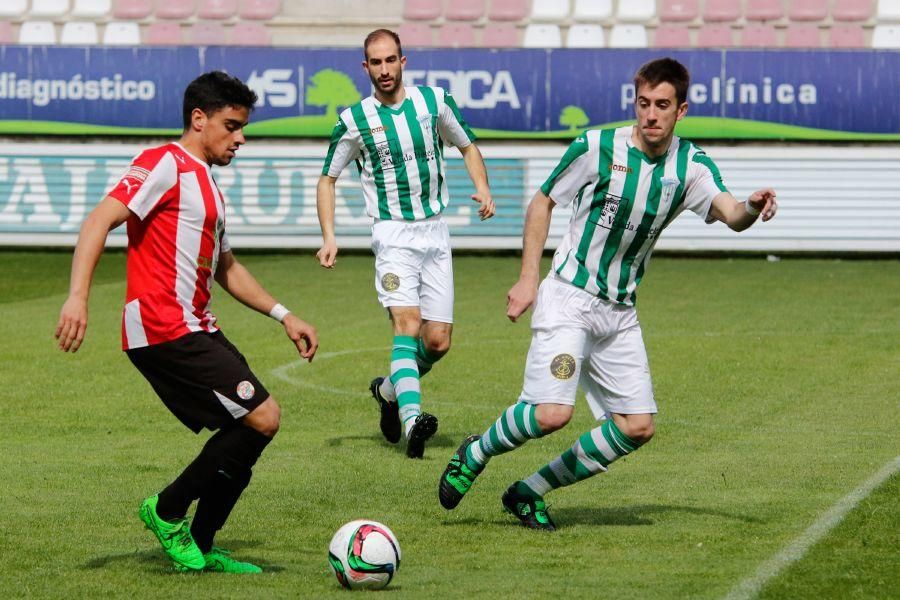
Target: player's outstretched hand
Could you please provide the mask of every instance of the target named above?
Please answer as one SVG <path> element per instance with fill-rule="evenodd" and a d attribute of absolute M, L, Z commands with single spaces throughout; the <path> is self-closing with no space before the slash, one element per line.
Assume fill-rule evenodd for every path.
<path fill-rule="evenodd" d="M 316 257 L 319 261 L 322 267 L 330 269 L 334 268 L 338 251 L 336 243 L 332 242 L 325 242 L 318 252 L 316 253 Z"/>
<path fill-rule="evenodd" d="M 536 282 L 526 281 L 521 279 L 509 290 L 507 298 L 507 317 L 514 322 L 531 307 L 536 298 L 538 286 Z"/>
<path fill-rule="evenodd" d="M 491 218 L 495 213 L 495 205 L 489 191 L 482 191 L 471 195 L 471 199 L 481 205 L 478 212 L 482 221 Z"/>
<path fill-rule="evenodd" d="M 54 337 L 59 341 L 59 348 L 65 352 L 77 352 L 83 340 L 86 330 L 88 318 L 87 302 L 81 298 L 70 296 L 63 305 Z"/>
<path fill-rule="evenodd" d="M 760 212 L 761 217 L 764 222 L 773 218 L 777 211 L 776 193 L 774 189 L 767 188 L 753 192 L 747 200 L 749 205 Z"/>
<path fill-rule="evenodd" d="M 295 344 L 300 355 L 311 363 L 318 348 L 318 339 L 316 330 L 313 326 L 291 313 L 290 313 L 283 319 L 283 325 L 288 336 Z"/>

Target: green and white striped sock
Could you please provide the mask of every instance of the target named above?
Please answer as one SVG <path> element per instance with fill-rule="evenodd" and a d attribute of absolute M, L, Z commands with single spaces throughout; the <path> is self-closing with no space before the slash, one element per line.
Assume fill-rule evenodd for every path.
<path fill-rule="evenodd" d="M 524 480 L 525 485 L 538 496 L 542 496 L 553 489 L 572 484 L 607 470 L 607 466 L 619 458 L 638 449 L 642 444 L 621 433 L 611 418 L 600 426 L 582 435 L 571 448 Z"/>
<path fill-rule="evenodd" d="M 474 471 L 481 471 L 490 458 L 516 449 L 530 439 L 536 439 L 544 436 L 535 417 L 536 405 L 523 402 L 518 402 L 505 410 L 496 421 L 481 437 L 478 443 L 469 445 L 466 455 L 467 466 Z"/>
<path fill-rule="evenodd" d="M 398 335 L 394 337 L 391 358 L 391 369 L 390 380 L 396 392 L 400 418 L 408 435 L 416 417 L 421 413 L 419 371 L 415 356 L 417 348 L 417 339 L 411 336 L 402 336 Z"/>
<path fill-rule="evenodd" d="M 433 366 L 442 356 L 431 354 L 425 347 L 423 339 L 419 338 L 418 340 L 415 358 L 418 368 L 420 379 L 430 372 Z M 390 377 L 385 377 L 381 385 L 380 390 L 382 397 L 389 402 L 393 402 L 397 401 L 397 395 Z"/>

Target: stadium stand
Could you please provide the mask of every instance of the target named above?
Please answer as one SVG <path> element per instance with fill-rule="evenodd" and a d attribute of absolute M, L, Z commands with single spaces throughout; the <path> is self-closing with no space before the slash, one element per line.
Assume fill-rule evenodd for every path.
<path fill-rule="evenodd" d="M 398 29 L 407 47 L 639 48 L 644 47 L 699 48 L 760 47 L 787 48 L 895 48 L 894 26 L 900 25 L 900 0 L 384 0 L 378 3 L 364 0 L 163 0 L 0 0 L 0 21 L 6 22 L 0 44 L 94 44 L 122 45 L 144 43 L 155 45 L 211 44 L 298 46 L 356 46 L 375 25 Z M 224 36 L 204 36 L 207 23 L 224 25 Z M 137 25 L 137 42 L 132 28 L 118 24 Z"/>
<path fill-rule="evenodd" d="M 443 8 L 440 0 L 406 0 L 404 6 L 403 17 L 408 20 L 434 20 L 441 16 Z"/>
<path fill-rule="evenodd" d="M 521 46 L 518 29 L 513 25 L 509 23 L 488 23 L 483 30 L 482 45 L 486 47 L 501 48 L 513 48 Z"/>
<path fill-rule="evenodd" d="M 21 17 L 26 11 L 28 7 L 28 0 L 6 0 L 0 3 L 0 17 Z"/>
<path fill-rule="evenodd" d="M 52 45 L 56 43 L 56 34 L 54 24 L 49 21 L 27 21 L 22 23 L 19 32 L 19 43 L 25 45 Z"/>
<path fill-rule="evenodd" d="M 237 13 L 237 0 L 200 0 L 200 4 L 198 10 L 198 17 L 202 19 L 223 20 L 233 18 Z"/>
<path fill-rule="evenodd" d="M 664 23 L 657 28 L 655 33 L 653 46 L 659 48 L 679 48 L 692 46 L 691 41 L 690 29 L 683 25 L 676 25 Z"/>
<path fill-rule="evenodd" d="M 124 20 L 136 20 L 143 19 L 151 15 L 153 8 L 150 0 L 114 0 L 112 13 L 114 18 Z"/>
<path fill-rule="evenodd" d="M 74 0 L 72 8 L 69 16 L 76 17 L 96 19 L 107 16 L 111 10 L 111 0 Z"/>
<path fill-rule="evenodd" d="M 437 43 L 439 47 L 457 48 L 466 47 L 477 47 L 474 28 L 468 23 L 456 22 L 443 25 L 438 32 Z"/>
<path fill-rule="evenodd" d="M 820 28 L 817 25 L 806 23 L 790 23 L 785 31 L 784 47 L 789 48 L 821 48 Z"/>
<path fill-rule="evenodd" d="M 576 24 L 569 27 L 566 39 L 566 46 L 570 48 L 601 48 L 605 46 L 605 35 L 602 26 L 589 24 Z"/>
<path fill-rule="evenodd" d="M 532 21 L 540 23 L 548 21 L 561 21 L 568 17 L 571 9 L 569 0 L 532 0 L 532 5 L 530 17 Z"/>
<path fill-rule="evenodd" d="M 133 22 L 110 22 L 105 26 L 102 41 L 103 45 L 120 46 L 136 46 L 140 44 L 141 40 L 139 24 Z"/>
<path fill-rule="evenodd" d="M 96 45 L 99 40 L 97 27 L 94 22 L 70 21 L 63 24 L 60 34 L 59 45 Z"/>
<path fill-rule="evenodd" d="M 32 0 L 30 8 L 28 12 L 28 16 L 38 18 L 61 17 L 69 12 L 70 8 L 70 4 L 69 0 Z"/>
<path fill-rule="evenodd" d="M 485 0 L 454 0 L 447 3 L 444 16 L 447 20 L 456 21 L 476 21 L 480 19 L 484 16 L 486 7 Z"/>
<path fill-rule="evenodd" d="M 562 39 L 560 27 L 554 24 L 535 24 L 533 23 L 526 26 L 523 39 L 522 46 L 526 48 L 558 48 L 562 46 Z"/>
<path fill-rule="evenodd" d="M 648 46 L 647 32 L 645 26 L 637 24 L 617 24 L 612 27 L 610 34 L 609 43 L 609 48 L 644 48 Z"/>
<path fill-rule="evenodd" d="M 222 24 L 215 22 L 198 22 L 191 25 L 187 31 L 187 43 L 200 46 L 222 44 L 226 39 L 225 29 Z"/>
<path fill-rule="evenodd" d="M 10 44 L 15 43 L 15 36 L 12 25 L 6 21 L 0 21 L 0 44 Z"/>
<path fill-rule="evenodd" d="M 654 17 L 656 13 L 656 0 L 629 0 L 618 2 L 616 16 L 617 20 L 631 22 L 644 22 L 648 21 Z"/>
<path fill-rule="evenodd" d="M 696 20 L 699 15 L 699 9 L 698 0 L 663 0 L 661 3 L 660 16 L 660 20 L 664 22 L 688 22 Z"/>
<path fill-rule="evenodd" d="M 598 22 L 610 18 L 613 14 L 612 0 L 575 0 L 572 15 L 576 21 L 589 21 Z"/>

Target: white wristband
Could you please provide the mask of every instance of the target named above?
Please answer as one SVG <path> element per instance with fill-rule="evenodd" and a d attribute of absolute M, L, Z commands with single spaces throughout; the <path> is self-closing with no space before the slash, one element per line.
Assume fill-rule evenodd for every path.
<path fill-rule="evenodd" d="M 280 303 L 276 303 L 269 313 L 269 316 L 279 322 L 283 322 L 284 318 L 291 312 Z"/>
<path fill-rule="evenodd" d="M 749 201 L 745 201 L 745 209 L 748 214 L 752 216 L 758 216 L 760 213 L 760 211 L 749 204 Z"/>

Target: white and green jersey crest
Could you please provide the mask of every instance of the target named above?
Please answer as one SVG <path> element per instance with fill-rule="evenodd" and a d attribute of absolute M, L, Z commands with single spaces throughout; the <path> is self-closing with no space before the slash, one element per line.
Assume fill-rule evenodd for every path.
<path fill-rule="evenodd" d="M 651 254 L 661 232 L 682 210 L 689 209 L 710 222 L 709 212 L 712 200 L 717 194 L 727 191 L 715 164 L 698 146 L 675 136 L 666 154 L 652 159 L 631 144 L 632 125 L 615 129 L 589 130 L 574 140 L 557 166 L 540 189 L 559 206 L 574 205 L 568 229 L 553 258 L 553 269 L 560 278 L 605 300 L 629 306 L 635 304 L 635 291 L 645 272 Z"/>
<path fill-rule="evenodd" d="M 397 107 L 384 106 L 373 95 L 343 111 L 333 131 L 322 174 L 336 178 L 351 161 L 355 161 L 359 171 L 368 215 L 378 219 L 416 221 L 442 213 L 449 200 L 444 163 L 444 144 L 467 147 L 475 138 L 459 111 L 452 96 L 440 87 L 405 87 L 406 97 Z"/>

